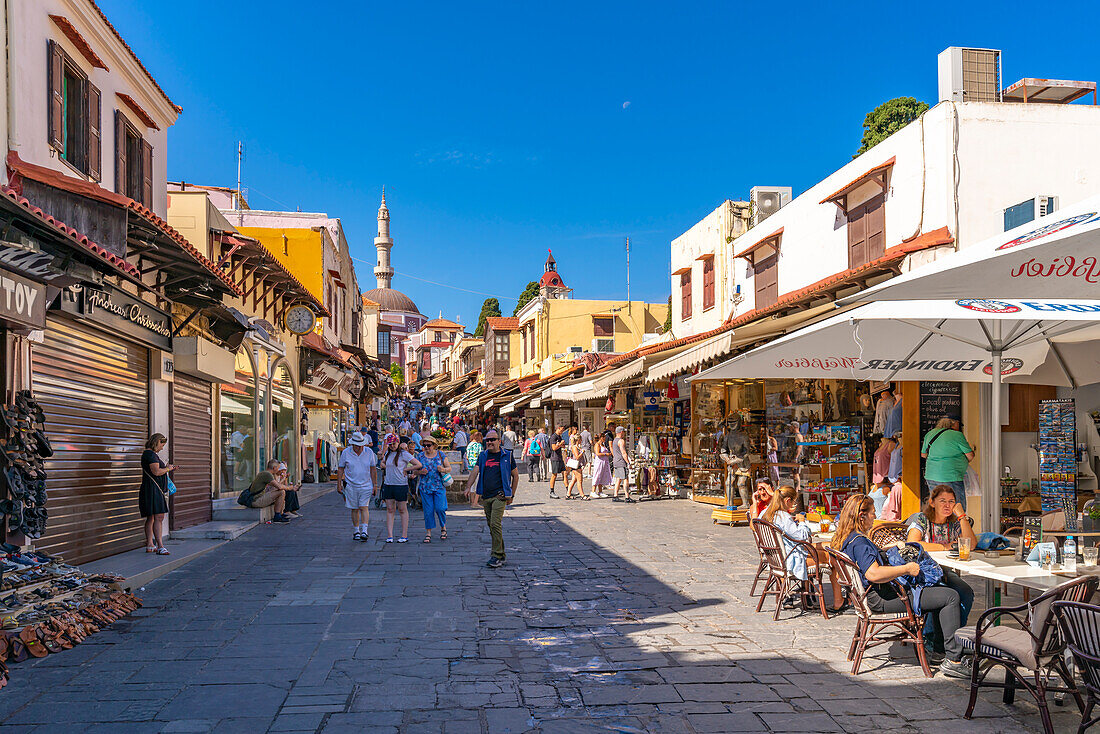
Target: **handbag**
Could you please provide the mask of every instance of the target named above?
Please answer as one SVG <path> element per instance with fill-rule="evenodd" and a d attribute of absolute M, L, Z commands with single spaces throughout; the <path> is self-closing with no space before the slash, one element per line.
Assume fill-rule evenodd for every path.
<path fill-rule="evenodd" d="M 570 468 L 575 470 L 580 468 L 580 461 L 576 458 L 569 458 L 566 462 L 566 466 Z"/>
<path fill-rule="evenodd" d="M 145 474 L 150 477 L 154 485 L 161 489 L 161 492 L 167 496 L 175 495 L 176 488 L 170 476 L 166 474 L 165 476 L 167 481 L 166 487 L 161 488 L 155 477 L 145 469 Z"/>
<path fill-rule="evenodd" d="M 169 496 L 173 495 L 177 492 L 177 488 L 170 476 L 167 476 L 167 492 Z"/>
<path fill-rule="evenodd" d="M 454 481 L 453 476 L 449 473 L 444 473 L 441 477 L 442 484 L 445 488 L 449 488 L 453 485 Z"/>

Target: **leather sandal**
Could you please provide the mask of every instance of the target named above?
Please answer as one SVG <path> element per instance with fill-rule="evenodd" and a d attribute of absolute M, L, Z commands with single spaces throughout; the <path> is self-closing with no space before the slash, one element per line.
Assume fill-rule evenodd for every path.
<path fill-rule="evenodd" d="M 38 625 L 29 625 L 21 630 L 19 635 L 26 648 L 31 655 L 39 658 L 46 657 L 50 652 L 38 637 Z"/>

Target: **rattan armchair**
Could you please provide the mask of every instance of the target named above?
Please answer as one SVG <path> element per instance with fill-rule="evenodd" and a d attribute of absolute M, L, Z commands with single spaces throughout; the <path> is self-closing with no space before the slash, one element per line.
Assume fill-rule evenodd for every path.
<path fill-rule="evenodd" d="M 811 543 L 790 538 L 774 524 L 755 517 L 750 523 L 762 558 L 769 572 L 758 603 L 757 612 L 761 611 L 766 598 L 770 595 L 777 597 L 773 619 L 778 620 L 783 601 L 791 594 L 799 594 L 802 610 L 809 610 L 811 596 L 815 596 L 818 608 L 824 618 L 828 619 L 829 615 L 825 606 L 822 580 L 823 574 L 828 572 L 827 564 L 814 562 L 818 556 Z M 787 544 L 805 550 L 807 561 L 807 581 L 800 580 L 788 571 L 786 561 L 788 553 Z"/>
<path fill-rule="evenodd" d="M 1057 601 L 1052 604 L 1052 610 L 1059 625 L 1059 629 L 1080 673 L 1087 697 L 1078 731 L 1081 734 L 1092 725 L 1100 721 L 1100 716 L 1089 719 L 1100 696 L 1100 607 L 1086 603 L 1070 601 Z"/>

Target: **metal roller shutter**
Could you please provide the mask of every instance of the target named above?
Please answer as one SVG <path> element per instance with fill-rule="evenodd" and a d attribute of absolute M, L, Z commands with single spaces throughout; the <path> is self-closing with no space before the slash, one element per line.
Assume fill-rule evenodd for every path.
<path fill-rule="evenodd" d="M 82 563 L 142 546 L 144 537 L 137 496 L 142 474 L 141 457 L 148 436 L 149 414 L 148 350 L 76 322 L 56 317 L 49 317 L 43 343 L 32 345 L 33 390 L 45 413 L 47 430 L 56 454 L 46 462 L 49 517 L 45 534 L 36 544 L 48 552 L 62 553 L 69 562 Z"/>
<path fill-rule="evenodd" d="M 212 496 L 211 492 L 212 470 L 212 385 L 197 378 L 177 372 L 172 385 L 171 462 L 180 467 L 171 475 L 178 491 L 171 499 L 170 528 L 176 530 L 210 521 L 212 516 Z"/>

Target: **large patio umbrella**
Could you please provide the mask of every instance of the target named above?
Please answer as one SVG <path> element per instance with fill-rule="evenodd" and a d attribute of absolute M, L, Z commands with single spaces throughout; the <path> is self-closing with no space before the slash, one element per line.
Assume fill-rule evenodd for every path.
<path fill-rule="evenodd" d="M 879 301 L 859 306 L 733 358 L 690 379 L 757 378 L 827 378 L 889 381 L 893 379 L 991 383 L 992 387 L 992 431 L 991 472 L 983 472 L 983 493 L 987 501 L 997 486 L 1000 462 L 1000 397 L 1003 381 L 1074 386 L 1100 381 L 1100 354 L 1087 342 L 1100 336 L 1100 299 L 984 300 L 950 300 Z M 983 501 L 990 529 L 999 527 L 999 502 Z"/>
<path fill-rule="evenodd" d="M 876 286 L 840 300 L 841 305 L 886 300 L 981 298 L 1089 298 L 1100 297 L 1100 196 L 1091 198 L 939 259 Z"/>

